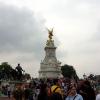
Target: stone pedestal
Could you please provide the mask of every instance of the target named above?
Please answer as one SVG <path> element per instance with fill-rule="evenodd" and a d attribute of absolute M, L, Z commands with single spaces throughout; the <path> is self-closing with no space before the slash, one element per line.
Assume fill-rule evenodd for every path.
<path fill-rule="evenodd" d="M 47 40 L 47 42 L 45 48 L 44 47 L 45 53 L 45 57 L 43 61 L 41 61 L 40 66 L 39 74 L 39 78 L 56 78 L 61 77 L 61 70 L 60 66 L 61 62 L 58 61 L 56 57 L 56 47 L 54 45 L 54 40 L 49 40 L 51 39 Z"/>

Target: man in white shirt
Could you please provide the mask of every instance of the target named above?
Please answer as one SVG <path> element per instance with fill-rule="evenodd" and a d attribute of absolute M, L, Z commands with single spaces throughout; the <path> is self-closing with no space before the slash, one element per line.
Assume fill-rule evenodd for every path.
<path fill-rule="evenodd" d="M 74 85 L 73 88 L 72 86 L 68 92 L 68 94 L 66 98 L 64 99 L 67 100 L 83 100 L 83 97 L 79 94 L 77 94 L 76 89 L 76 87 Z"/>
<path fill-rule="evenodd" d="M 97 95 L 96 96 L 96 100 L 100 100 L 100 90 L 99 90 Z"/>

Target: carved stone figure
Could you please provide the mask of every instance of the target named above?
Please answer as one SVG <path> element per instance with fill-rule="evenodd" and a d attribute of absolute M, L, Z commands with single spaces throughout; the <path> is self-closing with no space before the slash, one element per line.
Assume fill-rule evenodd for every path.
<path fill-rule="evenodd" d="M 48 32 L 49 36 L 48 36 L 50 41 L 51 39 L 52 41 L 53 31 L 53 27 L 52 30 L 49 30 L 48 28 Z"/>
<path fill-rule="evenodd" d="M 20 65 L 19 63 L 17 67 L 16 66 L 17 75 L 17 79 L 20 80 L 21 80 L 22 76 L 22 72 L 23 70 L 21 66 Z"/>

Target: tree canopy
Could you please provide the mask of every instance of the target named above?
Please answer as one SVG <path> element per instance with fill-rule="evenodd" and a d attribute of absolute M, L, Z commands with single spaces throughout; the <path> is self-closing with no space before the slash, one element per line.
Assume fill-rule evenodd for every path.
<path fill-rule="evenodd" d="M 12 67 L 7 63 L 9 62 L 3 62 L 0 66 L 0 79 L 11 79 L 12 77 L 11 73 L 12 71 Z"/>
<path fill-rule="evenodd" d="M 17 68 L 13 69 L 15 68 L 11 68 L 13 67 L 7 63 L 9 62 L 3 62 L 2 64 L 1 62 L 0 69 L 0 80 L 19 80 L 19 76 L 21 80 L 22 78 L 24 80 L 25 79 L 29 79 L 31 77 L 30 74 L 26 73 L 21 73 L 21 75 L 20 75 L 18 70 L 15 69 Z"/>
<path fill-rule="evenodd" d="M 62 75 L 65 77 L 70 78 L 74 78 L 76 81 L 78 78 L 78 77 L 76 73 L 76 71 L 73 66 L 65 64 L 66 65 L 61 66 Z"/>

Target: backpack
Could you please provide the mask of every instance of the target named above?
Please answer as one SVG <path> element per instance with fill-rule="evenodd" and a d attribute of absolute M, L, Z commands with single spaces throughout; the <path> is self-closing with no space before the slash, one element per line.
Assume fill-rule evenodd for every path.
<path fill-rule="evenodd" d="M 54 92 L 55 94 L 55 92 L 59 87 L 58 86 L 52 91 L 51 92 L 51 87 L 48 88 L 48 94 L 49 96 L 53 94 Z"/>
<path fill-rule="evenodd" d="M 59 93 L 54 91 L 56 91 L 59 87 L 60 88 L 58 85 L 57 87 L 55 87 L 53 91 L 51 91 L 51 87 L 49 88 L 48 93 L 48 94 L 50 98 L 50 100 L 63 100 L 62 97 L 63 96 Z"/>

